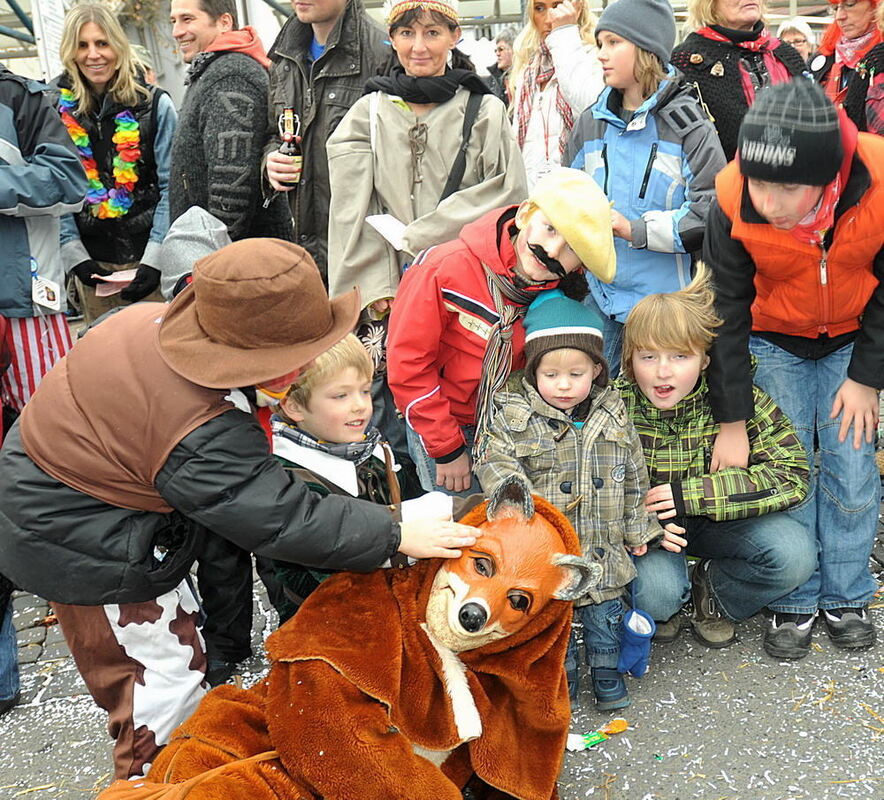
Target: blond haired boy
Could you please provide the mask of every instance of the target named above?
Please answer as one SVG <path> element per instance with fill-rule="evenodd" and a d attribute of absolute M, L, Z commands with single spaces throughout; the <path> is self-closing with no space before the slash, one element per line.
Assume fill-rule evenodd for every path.
<path fill-rule="evenodd" d="M 720 321 L 713 312 L 714 294 L 702 264 L 691 284 L 678 292 L 645 296 L 632 310 L 625 324 L 622 363 L 623 376 L 616 383 L 641 441 L 650 480 L 645 509 L 656 514 L 665 531 L 661 549 L 653 549 L 636 562 L 636 604 L 658 620 L 658 640 L 674 640 L 680 627 L 679 611 L 690 595 L 695 606 L 691 622 L 694 635 L 706 647 L 723 648 L 735 642 L 734 622 L 748 618 L 803 582 L 816 565 L 816 549 L 807 529 L 782 512 L 805 497 L 808 480 L 807 460 L 792 424 L 766 393 L 754 386 L 754 415 L 748 423 L 750 449 L 748 466 L 713 469 L 709 460 L 719 425 L 714 421 L 706 381 L 707 354 Z M 689 580 L 685 554 L 700 558 Z"/>

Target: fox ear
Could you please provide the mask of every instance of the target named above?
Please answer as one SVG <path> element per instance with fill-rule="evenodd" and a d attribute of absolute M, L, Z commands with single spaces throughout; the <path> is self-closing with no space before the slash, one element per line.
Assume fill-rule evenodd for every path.
<path fill-rule="evenodd" d="M 533 500 L 528 484 L 521 476 L 511 475 L 496 487 L 489 498 L 486 514 L 489 520 L 511 517 L 521 518 L 527 521 L 533 517 L 535 512 Z"/>
<path fill-rule="evenodd" d="M 582 556 L 567 554 L 555 554 L 552 558 L 552 564 L 563 569 L 565 579 L 554 594 L 555 599 L 571 601 L 586 595 L 593 588 L 599 584 L 602 576 L 602 567 L 597 563 Z"/>

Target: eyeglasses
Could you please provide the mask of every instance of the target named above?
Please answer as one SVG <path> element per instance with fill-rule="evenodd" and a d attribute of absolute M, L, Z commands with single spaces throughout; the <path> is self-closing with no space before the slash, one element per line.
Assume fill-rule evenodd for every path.
<path fill-rule="evenodd" d="M 785 39 L 785 37 L 783 41 L 792 46 L 802 45 L 807 43 L 807 38 L 799 38 Z"/>
<path fill-rule="evenodd" d="M 500 53 L 509 51 L 511 49 L 507 46 L 497 46 L 499 47 L 495 47 L 494 52 L 496 53 Z"/>
<path fill-rule="evenodd" d="M 847 2 L 846 0 L 842 0 L 842 2 L 829 5 L 829 13 L 832 17 L 837 14 L 839 10 L 852 11 L 865 0 L 854 0 L 851 2 Z"/>

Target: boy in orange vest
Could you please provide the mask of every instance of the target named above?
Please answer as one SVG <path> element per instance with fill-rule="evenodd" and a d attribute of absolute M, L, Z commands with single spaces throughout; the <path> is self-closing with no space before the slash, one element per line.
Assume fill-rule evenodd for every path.
<path fill-rule="evenodd" d="M 717 313 L 724 321 L 712 348 L 708 379 L 713 410 L 721 429 L 712 452 L 711 470 L 746 465 L 748 446 L 745 423 L 753 414 L 750 354 L 757 360 L 755 380 L 793 421 L 813 465 L 815 441 L 819 448 L 819 471 L 812 475 L 808 499 L 788 512 L 815 534 L 819 548 L 819 568 L 808 581 L 770 606 L 775 615 L 763 641 L 768 654 L 778 658 L 801 658 L 809 652 L 812 625 L 818 611 L 835 646 L 852 649 L 872 645 L 877 634 L 866 609 L 878 586 L 868 567 L 876 529 L 880 490 L 872 443 L 878 417 L 878 391 L 884 384 L 884 139 L 860 132 L 810 81 L 799 79 L 762 91 L 742 123 L 737 158 L 716 177 L 717 199 L 709 215 L 703 256 L 712 269 L 717 298 Z"/>

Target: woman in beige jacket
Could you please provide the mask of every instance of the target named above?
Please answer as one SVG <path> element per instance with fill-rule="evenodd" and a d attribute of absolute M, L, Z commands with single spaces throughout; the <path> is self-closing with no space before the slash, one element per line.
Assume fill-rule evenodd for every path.
<path fill-rule="evenodd" d="M 359 285 L 363 305 L 375 319 L 386 314 L 395 295 L 402 269 L 423 249 L 455 238 L 463 226 L 496 207 L 523 201 L 527 193 L 525 174 L 504 105 L 490 93 L 466 57 L 454 48 L 461 34 L 457 19 L 457 0 L 431 0 L 415 8 L 413 0 L 399 0 L 390 7 L 388 17 L 390 40 L 399 62 L 389 77 L 371 79 L 367 87 L 372 91 L 353 105 L 328 142 L 331 195 L 329 235 L 329 288 L 332 297 Z M 482 96 L 469 137 L 462 180 L 450 195 L 441 199 L 460 150 L 468 101 L 473 94 Z M 388 214 L 405 225 L 400 241 L 393 245 L 364 220 L 368 215 Z"/>

